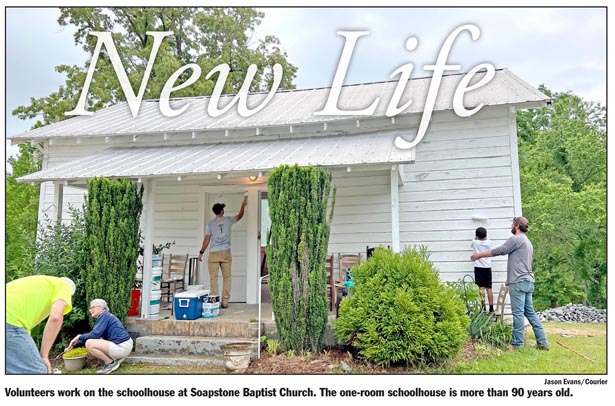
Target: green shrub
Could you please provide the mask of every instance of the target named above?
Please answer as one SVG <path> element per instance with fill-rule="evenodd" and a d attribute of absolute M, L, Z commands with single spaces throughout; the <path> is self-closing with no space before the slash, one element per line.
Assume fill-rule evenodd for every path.
<path fill-rule="evenodd" d="M 492 319 L 494 315 L 484 313 L 481 307 L 476 307 L 470 319 L 470 324 L 468 328 L 468 333 L 472 339 L 496 347 L 503 347 L 511 342 L 512 338 L 512 326 L 508 324 L 499 318 L 494 321 Z"/>
<path fill-rule="evenodd" d="M 353 346 L 359 357 L 381 365 L 402 364 L 413 366 L 440 364 L 456 355 L 467 337 L 468 318 L 465 314 L 464 303 L 455 296 L 455 291 L 441 283 L 425 248 L 404 249 L 400 254 L 384 249 L 377 249 L 369 260 L 353 269 L 356 285 L 351 290 L 351 295 L 343 299 L 340 305 L 339 318 L 334 324 L 334 331 L 338 342 Z"/>
<path fill-rule="evenodd" d="M 85 242 L 85 228 L 83 212 L 71 207 L 70 211 L 72 219 L 71 223 L 65 224 L 46 218 L 39 224 L 36 242 L 36 256 L 34 262 L 34 274 L 71 278 L 76 283 L 76 291 L 72 298 L 72 311 L 64 316 L 62 327 L 57 345 L 63 348 L 77 334 L 89 328 L 89 324 L 86 316 L 87 306 L 85 295 L 85 288 L 82 275 L 85 264 L 86 247 Z M 40 323 L 32 332 L 33 339 L 40 345 L 45 323 Z"/>
<path fill-rule="evenodd" d="M 278 353 L 280 345 L 278 340 L 272 339 L 267 339 L 266 342 L 266 349 L 269 354 L 274 355 Z"/>
<path fill-rule="evenodd" d="M 470 318 L 470 324 L 468 330 L 470 337 L 475 340 L 482 338 L 486 334 L 490 327 L 492 315 L 484 313 L 481 308 L 476 308 Z"/>
<path fill-rule="evenodd" d="M 496 347 L 503 347 L 512 342 L 512 326 L 500 318 L 498 318 L 495 322 L 491 324 L 485 335 L 483 336 L 482 341 Z"/>
<path fill-rule="evenodd" d="M 84 276 L 86 288 L 86 298 L 88 303 L 97 298 L 106 299 L 111 312 L 124 322 L 130 306 L 130 298 L 136 272 L 139 247 L 139 221 L 142 209 L 143 186 L 139 187 L 125 179 L 112 180 L 103 178 L 93 178 L 88 183 L 88 192 L 85 204 L 85 230 L 86 246 L 88 251 Z"/>
<path fill-rule="evenodd" d="M 268 182 L 269 209 L 271 221 L 271 241 L 267 248 L 266 254 L 272 305 L 281 346 L 285 350 L 294 350 L 295 354 L 307 350 L 318 352 L 322 347 L 329 313 L 326 292 L 326 280 L 325 261 L 327 253 L 331 217 L 333 213 L 335 188 L 331 198 L 331 172 L 324 168 L 304 167 L 283 165 L 270 172 Z"/>

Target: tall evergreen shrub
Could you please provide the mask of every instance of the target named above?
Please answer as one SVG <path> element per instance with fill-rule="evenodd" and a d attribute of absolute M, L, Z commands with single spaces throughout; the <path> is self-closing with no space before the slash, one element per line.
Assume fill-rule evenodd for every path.
<path fill-rule="evenodd" d="M 394 253 L 390 250 L 379 248 L 368 261 L 352 268 L 356 286 L 350 290 L 351 295 L 342 300 L 339 311 L 339 317 L 333 326 L 338 342 L 350 345 L 357 351 L 359 357 L 384 366 L 393 364 L 413 366 L 438 365 L 451 358 L 458 352 L 467 338 L 468 319 L 464 303 L 457 296 L 454 290 L 441 283 L 425 249 L 407 248 L 400 253 Z"/>
<path fill-rule="evenodd" d="M 267 263 L 269 271 L 269 285 L 271 292 L 273 309 L 281 344 L 285 350 L 303 351 L 308 350 L 316 352 L 321 350 L 328 316 L 328 307 L 326 293 L 326 279 L 325 260 L 327 252 L 330 229 L 330 222 L 333 212 L 335 190 L 331 196 L 331 173 L 322 167 L 279 166 L 270 173 L 268 184 L 269 207 L 271 222 L 271 241 L 267 248 Z M 327 207 L 331 198 L 331 209 L 327 218 Z"/>
<path fill-rule="evenodd" d="M 105 299 L 113 313 L 123 322 L 130 307 L 130 296 L 137 268 L 137 259 L 139 251 L 139 221 L 142 209 L 143 186 L 139 190 L 136 185 L 126 180 L 111 180 L 103 178 L 94 178 L 88 184 L 88 194 L 86 200 L 85 221 L 87 252 L 85 275 L 86 293 L 87 303 L 96 298 Z"/>

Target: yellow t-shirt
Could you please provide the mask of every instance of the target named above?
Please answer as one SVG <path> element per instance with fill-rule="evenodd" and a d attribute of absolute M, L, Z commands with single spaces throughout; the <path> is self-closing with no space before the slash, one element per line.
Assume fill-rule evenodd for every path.
<path fill-rule="evenodd" d="M 57 277 L 42 275 L 35 275 L 14 280 L 6 284 L 6 323 L 18 327 L 23 327 L 29 332 L 49 316 L 52 304 L 58 300 L 63 300 L 66 304 L 64 311 L 64 315 L 68 313 L 72 310 L 72 288 L 69 283 Z"/>

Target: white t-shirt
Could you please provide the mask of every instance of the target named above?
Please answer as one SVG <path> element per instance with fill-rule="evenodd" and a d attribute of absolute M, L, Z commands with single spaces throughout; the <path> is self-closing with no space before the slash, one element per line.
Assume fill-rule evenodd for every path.
<path fill-rule="evenodd" d="M 480 252 L 486 252 L 492 250 L 492 242 L 488 239 L 482 240 L 474 239 L 471 243 L 472 248 L 475 253 Z M 484 268 L 491 268 L 491 257 L 482 258 L 474 261 L 474 266 Z"/>

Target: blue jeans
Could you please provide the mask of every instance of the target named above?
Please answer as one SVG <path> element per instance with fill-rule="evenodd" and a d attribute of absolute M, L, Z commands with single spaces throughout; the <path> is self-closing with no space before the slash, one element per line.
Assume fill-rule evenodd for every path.
<path fill-rule="evenodd" d="M 521 281 L 509 284 L 509 292 L 511 300 L 511 306 L 513 317 L 512 345 L 517 348 L 522 347 L 524 343 L 524 327 L 525 329 L 524 317 L 527 318 L 533 330 L 538 345 L 543 346 L 548 346 L 547 338 L 539 318 L 535 312 L 533 307 L 532 296 L 534 289 L 534 283 L 530 281 Z"/>
<path fill-rule="evenodd" d="M 34 341 L 28 332 L 23 327 L 15 327 L 5 322 L 6 370 L 6 374 L 47 374 L 48 370 L 42 359 Z"/>

